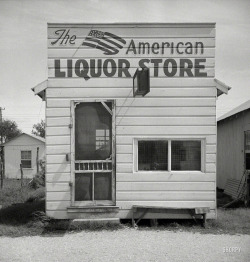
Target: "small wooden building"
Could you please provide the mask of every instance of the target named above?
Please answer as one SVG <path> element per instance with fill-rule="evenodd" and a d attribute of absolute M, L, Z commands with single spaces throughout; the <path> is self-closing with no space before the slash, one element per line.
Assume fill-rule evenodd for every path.
<path fill-rule="evenodd" d="M 45 158 L 45 139 L 31 134 L 22 133 L 22 134 L 8 141 L 2 145 L 4 148 L 4 160 L 5 174 L 5 178 L 11 178 L 20 179 L 21 175 L 20 164 L 22 164 L 23 172 L 23 178 L 33 178 L 37 171 L 37 151 L 38 153 L 38 159 L 41 160 Z"/>
<path fill-rule="evenodd" d="M 217 96 L 228 91 L 227 87 L 220 82 L 214 80 L 215 48 L 215 23 L 186 24 L 48 24 L 48 80 L 33 88 L 34 92 L 43 98 L 46 102 L 46 211 L 49 216 L 60 219 L 97 217 L 101 216 L 123 218 L 132 218 L 132 207 L 136 205 L 174 208 L 166 212 L 148 212 L 144 218 L 190 218 L 190 213 L 182 212 L 182 208 L 210 207 L 208 218 L 216 218 L 216 102 Z M 150 91 L 146 83 L 142 88 L 142 92 L 138 92 L 141 83 L 133 77 L 137 69 L 149 69 Z"/>
<path fill-rule="evenodd" d="M 234 197 L 237 190 L 241 180 L 242 184 L 244 180 L 244 173 L 246 170 L 250 171 L 250 99 L 241 105 L 222 116 L 217 120 L 217 133 L 218 137 L 217 142 L 217 186 L 222 189 L 225 189 L 227 183 L 228 183 L 228 187 L 226 191 Z"/>

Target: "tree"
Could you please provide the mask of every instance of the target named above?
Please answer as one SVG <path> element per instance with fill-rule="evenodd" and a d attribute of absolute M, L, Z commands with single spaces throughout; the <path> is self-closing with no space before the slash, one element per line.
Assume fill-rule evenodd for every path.
<path fill-rule="evenodd" d="M 43 120 L 40 121 L 42 122 L 33 125 L 32 134 L 45 138 L 45 121 Z"/>
<path fill-rule="evenodd" d="M 6 119 L 4 119 L 0 124 L 0 138 L 1 138 L 0 142 L 4 143 L 13 138 L 21 134 L 22 133 L 20 129 L 18 129 L 18 127 L 15 121 L 10 120 Z"/>

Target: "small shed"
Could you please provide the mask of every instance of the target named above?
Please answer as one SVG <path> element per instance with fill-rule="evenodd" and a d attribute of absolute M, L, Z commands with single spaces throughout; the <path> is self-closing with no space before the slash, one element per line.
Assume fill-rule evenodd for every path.
<path fill-rule="evenodd" d="M 246 170 L 250 171 L 250 100 L 249 100 L 222 116 L 217 119 L 217 186 L 224 190 L 228 182 L 229 191 L 228 189 L 228 193 L 234 197 L 234 195 L 242 179 L 244 182 L 244 174 Z"/>
<path fill-rule="evenodd" d="M 165 23 L 119 24 L 48 24 L 48 79 L 35 87 L 33 91 L 46 101 L 46 214 L 56 219 L 82 219 L 102 217 L 132 218 L 134 214 L 133 210 L 142 207 L 154 208 L 159 207 L 157 211 L 148 211 L 143 218 L 190 218 L 189 209 L 202 208 L 210 208 L 209 218 L 216 218 L 216 97 L 229 91 L 229 87 L 215 79 L 215 23 L 183 23 L 177 24 Z M 147 78 L 140 82 L 137 77 L 142 70 Z M 169 208 L 168 212 L 164 212 L 164 208 Z"/>
<path fill-rule="evenodd" d="M 22 164 L 23 172 L 23 178 L 33 178 L 37 171 L 37 159 L 40 160 L 44 159 L 45 155 L 45 139 L 37 136 L 25 133 L 23 133 L 1 145 L 4 147 L 4 160 L 5 178 L 20 179 L 21 175 L 20 164 Z"/>

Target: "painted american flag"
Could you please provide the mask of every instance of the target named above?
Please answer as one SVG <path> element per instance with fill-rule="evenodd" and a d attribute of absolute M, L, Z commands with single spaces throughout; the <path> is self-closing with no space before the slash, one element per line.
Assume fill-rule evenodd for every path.
<path fill-rule="evenodd" d="M 90 30 L 89 34 L 88 35 L 85 39 L 82 45 L 102 50 L 102 52 L 103 50 L 105 55 L 114 55 L 118 53 L 120 49 L 122 49 L 126 42 L 124 39 L 116 35 L 112 34 L 108 32 L 104 32 L 97 30 Z"/>

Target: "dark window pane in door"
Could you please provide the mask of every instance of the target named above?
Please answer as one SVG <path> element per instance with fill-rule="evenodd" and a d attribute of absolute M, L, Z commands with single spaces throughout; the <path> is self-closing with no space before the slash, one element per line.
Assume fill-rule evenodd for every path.
<path fill-rule="evenodd" d="M 111 153 L 112 143 L 112 116 L 104 106 L 100 103 L 81 103 L 76 106 L 75 111 L 75 160 L 104 160 L 110 157 Z M 109 108 L 112 106 L 112 103 L 106 103 Z"/>
<path fill-rule="evenodd" d="M 94 186 L 95 190 L 94 197 L 95 200 L 111 200 L 111 173 L 95 173 L 94 176 Z"/>
<path fill-rule="evenodd" d="M 93 199 L 92 196 L 92 173 L 88 173 L 80 174 L 82 173 L 79 173 L 75 174 L 75 201 L 90 201 Z"/>

